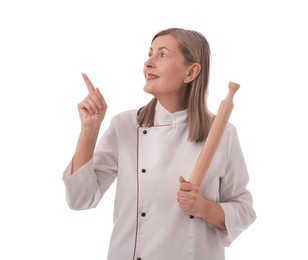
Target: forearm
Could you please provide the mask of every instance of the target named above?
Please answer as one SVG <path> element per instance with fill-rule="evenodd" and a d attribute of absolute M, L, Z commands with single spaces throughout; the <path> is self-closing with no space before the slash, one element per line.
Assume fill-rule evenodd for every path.
<path fill-rule="evenodd" d="M 215 202 L 204 198 L 204 203 L 203 210 L 201 216 L 205 221 L 213 225 L 219 229 L 223 231 L 226 231 L 225 221 L 225 217 L 223 209 L 219 204 Z"/>
<path fill-rule="evenodd" d="M 73 157 L 72 164 L 72 174 L 82 167 L 85 164 L 93 157 L 94 152 L 99 132 L 99 127 L 91 128 L 83 127 L 81 130 L 76 148 L 75 153 Z"/>
<path fill-rule="evenodd" d="M 219 204 L 213 201 L 206 199 L 200 192 L 200 188 L 198 185 L 189 183 L 181 176 L 179 180 L 180 182 L 180 189 L 178 192 L 178 202 L 180 207 L 185 211 L 190 214 L 201 218 L 205 220 L 206 222 L 211 224 L 223 231 L 226 231 L 224 210 Z"/>

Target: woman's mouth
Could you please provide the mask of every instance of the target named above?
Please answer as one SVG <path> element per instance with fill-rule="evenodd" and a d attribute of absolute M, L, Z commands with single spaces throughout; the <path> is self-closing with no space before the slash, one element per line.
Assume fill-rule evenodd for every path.
<path fill-rule="evenodd" d="M 146 80 L 154 80 L 158 78 L 160 77 L 152 73 L 146 73 Z"/>

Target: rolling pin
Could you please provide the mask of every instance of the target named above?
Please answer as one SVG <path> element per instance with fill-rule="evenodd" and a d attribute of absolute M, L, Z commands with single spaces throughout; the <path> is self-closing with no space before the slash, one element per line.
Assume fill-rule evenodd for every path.
<path fill-rule="evenodd" d="M 201 186 L 202 183 L 205 177 L 212 160 L 214 156 L 230 116 L 233 109 L 233 99 L 234 95 L 241 85 L 233 82 L 229 82 L 229 91 L 227 97 L 223 100 L 222 100 L 215 118 L 213 122 L 208 135 L 205 142 L 200 154 L 196 162 L 189 180 L 189 182 Z"/>

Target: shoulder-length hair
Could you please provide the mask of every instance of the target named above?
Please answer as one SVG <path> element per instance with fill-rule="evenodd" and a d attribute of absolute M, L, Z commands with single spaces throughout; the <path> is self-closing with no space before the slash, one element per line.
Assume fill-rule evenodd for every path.
<path fill-rule="evenodd" d="M 213 115 L 208 111 L 206 100 L 208 92 L 208 88 L 210 67 L 210 47 L 206 38 L 200 33 L 196 31 L 177 28 L 168 28 L 170 29 L 163 30 L 159 32 L 153 37 L 152 42 L 159 36 L 167 35 L 171 35 L 178 40 L 180 50 L 183 54 L 186 66 L 195 63 L 199 63 L 201 66 L 201 70 L 198 76 L 187 85 L 187 95 L 188 131 L 189 131 L 188 140 L 195 142 L 201 142 L 205 140 L 209 132 L 213 119 Z M 154 97 L 147 105 L 140 108 L 137 114 L 137 120 L 140 126 L 146 127 L 150 127 L 154 125 L 155 108 L 158 100 Z"/>

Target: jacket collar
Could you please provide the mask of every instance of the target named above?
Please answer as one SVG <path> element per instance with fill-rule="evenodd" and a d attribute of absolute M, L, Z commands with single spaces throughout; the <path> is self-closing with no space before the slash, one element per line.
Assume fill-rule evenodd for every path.
<path fill-rule="evenodd" d="M 158 101 L 156 106 L 155 113 L 154 125 L 173 125 L 186 124 L 187 122 L 187 109 L 175 112 L 176 113 L 172 113 L 167 110 L 161 105 L 159 101 Z"/>

